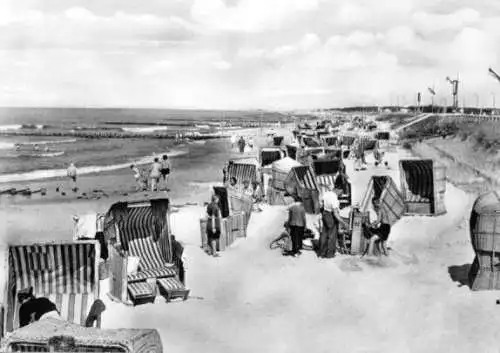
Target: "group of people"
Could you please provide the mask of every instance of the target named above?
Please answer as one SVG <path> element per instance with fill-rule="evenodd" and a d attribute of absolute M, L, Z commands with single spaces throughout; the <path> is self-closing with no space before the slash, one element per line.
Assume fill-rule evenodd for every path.
<path fill-rule="evenodd" d="M 349 229 L 349 220 L 344 218 L 340 214 L 340 207 L 338 196 L 342 191 L 329 185 L 321 200 L 320 213 L 318 217 L 316 226 L 320 233 L 319 241 L 315 247 L 318 258 L 334 258 L 338 250 L 345 251 L 344 237 L 339 237 L 341 230 L 345 231 Z M 380 199 L 372 198 L 372 206 L 368 212 L 368 217 L 364 217 L 362 223 L 363 235 L 367 241 L 367 246 L 363 254 L 370 257 L 382 254 L 387 256 L 386 242 L 389 237 L 391 226 L 380 206 Z M 296 257 L 300 255 L 303 245 L 304 236 L 307 224 L 305 208 L 300 197 L 295 194 L 294 201 L 288 208 L 288 218 L 285 224 L 286 232 L 291 241 L 291 247 L 284 250 L 283 255 Z"/>
<path fill-rule="evenodd" d="M 134 178 L 136 182 L 136 186 L 138 191 L 146 191 L 149 189 L 154 192 L 156 191 L 160 191 L 160 184 L 163 180 L 164 190 L 169 190 L 168 185 L 169 177 L 171 173 L 171 164 L 169 159 L 165 153 L 161 159 L 155 156 L 153 163 L 149 169 L 142 170 L 138 168 L 134 163 L 130 167 L 134 174 Z"/>

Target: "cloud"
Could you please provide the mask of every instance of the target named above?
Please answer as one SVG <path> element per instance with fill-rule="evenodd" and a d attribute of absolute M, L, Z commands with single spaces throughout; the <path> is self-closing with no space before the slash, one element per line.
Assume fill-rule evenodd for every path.
<path fill-rule="evenodd" d="M 479 12 L 470 8 L 463 8 L 452 13 L 446 14 L 438 14 L 422 12 L 420 11 L 415 13 L 412 17 L 413 23 L 416 30 L 427 35 L 431 35 L 437 32 L 447 30 L 459 30 L 464 27 L 473 25 L 479 22 L 481 16 Z"/>
<path fill-rule="evenodd" d="M 232 65 L 228 62 L 221 60 L 222 61 L 217 61 L 213 63 L 213 65 L 216 69 L 221 70 L 226 70 L 230 69 Z"/>
<path fill-rule="evenodd" d="M 194 20 L 214 30 L 225 31 L 260 32 L 264 32 L 270 30 L 276 30 L 282 27 L 285 23 L 289 23 L 298 18 L 305 12 L 310 12 L 317 9 L 322 0 L 275 0 L 271 2 L 267 0 L 242 0 L 235 4 L 229 6 L 221 0 L 195 0 L 191 9 L 191 15 Z"/>
<path fill-rule="evenodd" d="M 39 11 L 30 11 L 21 16 L 11 18 L 0 32 L 0 45 L 4 48 L 76 48 L 99 49 L 106 50 L 113 47 L 155 46 L 192 40 L 196 32 L 196 28 L 184 19 L 172 16 L 164 18 L 149 14 L 129 14 L 119 11 L 111 16 L 98 16 L 83 7 L 76 7 L 57 14 L 49 14 Z"/>
<path fill-rule="evenodd" d="M 497 83 L 487 76 L 487 66 L 500 67 L 500 6 L 489 0 L 473 3 L 462 0 L 395 0 L 380 2 L 368 0 L 180 0 L 173 2 L 154 0 L 139 4 L 130 0 L 88 3 L 84 0 L 71 0 L 71 8 L 64 2 L 41 3 L 30 0 L 0 2 L 0 99 L 3 104 L 62 105 L 185 106 L 212 108 L 279 107 L 288 108 L 370 103 L 388 103 L 393 92 L 410 97 L 434 83 L 446 88 L 438 91 L 449 94 L 444 77 L 459 72 L 466 91 L 488 92 L 497 88 Z"/>

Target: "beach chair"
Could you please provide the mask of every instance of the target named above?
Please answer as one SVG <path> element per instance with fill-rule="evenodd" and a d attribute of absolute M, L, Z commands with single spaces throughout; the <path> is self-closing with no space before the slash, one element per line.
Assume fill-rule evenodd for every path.
<path fill-rule="evenodd" d="M 3 341 L 0 350 L 4 352 L 84 352 L 129 353 L 163 353 L 163 348 L 160 335 L 156 329 L 106 329 L 88 328 L 52 318 L 46 318 L 15 331 Z"/>
<path fill-rule="evenodd" d="M 405 213 L 409 215 L 415 215 L 438 216 L 446 213 L 446 206 L 444 201 L 446 190 L 446 167 L 431 159 L 426 159 L 413 158 L 409 159 L 400 160 L 399 164 L 401 188 L 405 207 Z"/>
<path fill-rule="evenodd" d="M 112 299 L 128 304 L 137 305 L 147 302 L 153 302 L 158 294 L 163 294 L 172 292 L 175 286 L 175 292 L 183 292 L 183 298 L 188 298 L 189 290 L 178 280 L 178 270 L 173 263 L 173 256 L 171 248 L 169 221 L 169 199 L 152 199 L 145 201 L 120 202 L 113 205 L 108 213 L 109 220 L 107 224 L 112 224 L 113 228 L 106 230 L 113 234 L 107 235 L 114 240 L 114 245 L 110 247 L 110 268 L 111 290 L 109 294 Z M 137 269 L 130 269 L 129 262 L 135 259 L 139 259 Z M 161 281 L 167 277 L 170 281 Z M 170 300 L 171 296 L 165 297 Z"/>
<path fill-rule="evenodd" d="M 100 253 L 99 244 L 95 241 L 82 241 L 77 243 L 70 242 L 64 243 L 34 243 L 27 245 L 11 245 L 8 249 L 8 272 L 6 294 L 6 306 L 4 321 L 6 332 L 11 332 L 19 328 L 19 310 L 20 306 L 17 296 L 18 292 L 29 287 L 33 287 L 33 294 L 37 297 L 45 297 L 55 303 L 61 317 L 69 322 L 85 326 L 87 317 L 95 300 L 99 298 L 99 269 L 98 271 Z M 97 326 L 100 327 L 100 319 L 97 319 Z"/>

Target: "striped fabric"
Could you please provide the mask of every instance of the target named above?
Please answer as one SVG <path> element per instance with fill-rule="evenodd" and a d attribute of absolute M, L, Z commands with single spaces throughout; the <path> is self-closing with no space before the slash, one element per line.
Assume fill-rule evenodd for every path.
<path fill-rule="evenodd" d="M 243 164 L 237 163 L 239 164 L 230 164 L 228 167 L 228 178 L 235 177 L 238 184 L 242 184 L 245 180 L 246 181 L 252 182 L 257 180 L 257 169 L 255 165 L 249 164 Z"/>
<path fill-rule="evenodd" d="M 317 175 L 316 178 L 317 184 L 319 189 L 320 195 L 323 195 L 327 190 L 327 185 L 335 185 L 335 176 L 333 175 Z"/>
<path fill-rule="evenodd" d="M 32 286 L 35 296 L 48 298 L 55 303 L 62 317 L 77 324 L 84 324 L 93 301 L 98 298 L 98 285 L 95 272 L 97 259 L 95 244 L 91 243 L 71 243 L 69 244 L 47 244 L 20 246 L 12 246 L 9 250 L 9 260 L 14 282 L 9 286 L 17 291 Z M 16 294 L 13 299 L 14 303 L 13 314 L 14 328 L 18 328 L 18 317 L 19 305 Z"/>
<path fill-rule="evenodd" d="M 145 270 L 138 273 L 130 274 L 128 276 L 128 283 L 143 281 L 154 278 L 170 277 L 174 277 L 176 274 L 175 268 L 171 267 L 162 267 L 164 268 L 149 270 Z"/>
<path fill-rule="evenodd" d="M 128 283 L 128 289 L 130 294 L 133 299 L 147 298 L 153 296 L 153 289 L 151 285 L 149 283 L 145 282 L 136 282 L 132 283 Z"/>
<path fill-rule="evenodd" d="M 400 193 L 393 179 L 388 176 L 373 176 L 370 181 L 361 201 L 360 206 L 360 210 L 363 212 L 367 212 L 372 206 L 372 200 L 374 197 L 380 200 L 380 204 L 382 219 L 383 222 L 388 224 L 393 225 L 401 218 L 405 210 L 405 206 L 402 195 Z"/>
<path fill-rule="evenodd" d="M 318 190 L 318 189 L 315 178 L 310 168 L 306 166 L 302 166 L 298 167 L 294 167 L 291 172 L 292 173 L 294 174 L 297 181 L 300 187 L 305 189 L 312 190 Z"/>
<path fill-rule="evenodd" d="M 170 244 L 168 236 L 161 236 L 157 242 L 153 238 L 155 231 L 153 221 L 152 207 L 146 206 L 142 207 L 130 207 L 128 216 L 124 222 L 120 224 L 120 242 L 129 249 L 129 255 L 138 257 L 140 258 L 139 271 L 163 268 L 172 258 Z"/>
<path fill-rule="evenodd" d="M 400 160 L 400 170 L 402 178 L 403 193 L 406 201 L 415 200 L 420 200 L 423 198 L 431 200 L 433 197 L 433 161 L 429 159 L 424 160 Z"/>
<path fill-rule="evenodd" d="M 158 280 L 158 283 L 164 290 L 169 291 L 174 291 L 185 290 L 185 287 L 178 279 L 174 278 L 165 278 Z"/>

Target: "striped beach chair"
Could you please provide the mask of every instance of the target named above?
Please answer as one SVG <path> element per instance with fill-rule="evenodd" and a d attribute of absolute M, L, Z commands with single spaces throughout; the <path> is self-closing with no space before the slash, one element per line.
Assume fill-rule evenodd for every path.
<path fill-rule="evenodd" d="M 33 292 L 36 297 L 46 297 L 55 304 L 62 318 L 75 324 L 84 325 L 91 307 L 95 300 L 99 298 L 99 275 L 98 270 L 100 253 L 99 244 L 94 241 L 83 241 L 76 243 L 46 243 L 23 245 L 11 245 L 8 252 L 9 260 L 8 276 L 7 305 L 5 313 L 5 331 L 10 332 L 19 328 L 19 304 L 17 298 L 17 292 L 33 286 Z M 100 318 L 96 325 L 100 327 Z"/>
<path fill-rule="evenodd" d="M 444 198 L 446 190 L 446 167 L 437 163 L 431 159 L 415 159 L 407 159 L 399 161 L 400 172 L 401 188 L 407 214 L 435 215 L 441 215 L 446 213 L 446 206 L 444 202 Z"/>
<path fill-rule="evenodd" d="M 252 164 L 233 163 L 228 165 L 228 177 L 230 178 L 235 177 L 238 185 L 242 185 L 244 181 L 249 181 L 250 183 L 255 181 L 259 181 L 257 177 L 258 175 L 256 166 Z"/>
<path fill-rule="evenodd" d="M 114 247 L 110 247 L 110 274 L 112 278 L 112 286 L 110 294 L 112 298 L 126 303 L 130 302 L 135 305 L 149 301 L 153 302 L 158 292 L 158 286 L 162 285 L 160 280 L 164 278 L 177 278 L 178 270 L 173 263 L 173 256 L 171 247 L 169 223 L 168 199 L 160 199 L 153 202 L 134 202 L 126 203 L 126 209 L 125 216 L 115 223 L 117 228 L 116 243 Z M 128 259 L 131 255 L 140 259 L 137 272 L 131 274 L 127 273 Z M 178 290 L 189 291 L 183 287 Z M 155 207 L 159 207 L 159 211 L 155 211 Z"/>
<path fill-rule="evenodd" d="M 315 213 L 319 212 L 319 191 L 314 174 L 309 166 L 299 166 L 292 168 L 285 181 L 285 188 L 288 193 L 292 195 L 295 194 L 302 198 L 307 213 Z"/>

